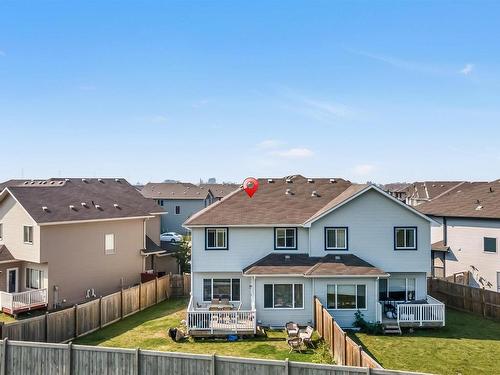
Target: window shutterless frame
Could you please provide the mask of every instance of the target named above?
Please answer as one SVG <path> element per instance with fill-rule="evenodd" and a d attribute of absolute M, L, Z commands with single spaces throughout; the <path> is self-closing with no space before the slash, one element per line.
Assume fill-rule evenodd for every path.
<path fill-rule="evenodd" d="M 206 227 L 205 230 L 205 250 L 228 250 L 228 246 L 229 236 L 228 237 L 229 232 L 229 228 L 225 227 Z M 213 247 L 209 247 L 208 244 L 208 235 L 209 231 L 215 231 L 215 237 L 216 235 L 215 241 L 217 241 L 217 231 L 219 231 L 220 230 L 224 230 L 225 232 L 225 246 L 221 247 L 217 247 L 217 246 Z"/>
<path fill-rule="evenodd" d="M 341 251 L 348 251 L 348 227 L 325 227 L 324 230 L 324 240 L 325 250 L 330 251 L 336 250 Z M 331 231 L 339 231 L 344 229 L 345 233 L 345 247 L 329 247 L 328 244 L 328 232 Z"/>
<path fill-rule="evenodd" d="M 357 310 L 364 311 L 368 310 L 368 299 L 367 297 L 368 293 L 368 289 L 366 284 L 328 284 L 327 287 L 327 301 L 328 299 L 328 286 L 333 286 L 335 290 L 335 306 L 334 308 L 330 307 L 327 306 L 327 310 L 351 311 L 355 311 Z M 365 304 L 365 308 L 338 308 L 338 286 L 354 286 L 355 292 L 355 302 L 357 307 L 358 301 L 358 286 L 364 286 L 365 290 L 365 296 L 364 294 Z"/>
<path fill-rule="evenodd" d="M 417 250 L 418 246 L 418 234 L 417 227 L 413 226 L 400 226 L 398 227 L 394 227 L 394 234 L 393 238 L 394 242 L 394 249 L 395 251 L 402 250 Z M 407 246 L 402 247 L 398 247 L 397 244 L 397 234 L 398 230 L 404 230 L 404 235 L 405 245 L 406 243 L 407 230 L 413 230 L 414 234 L 414 246 L 406 247 Z"/>
<path fill-rule="evenodd" d="M 230 291 L 229 293 L 230 297 L 229 301 L 232 302 L 240 302 L 241 300 L 241 279 L 237 278 L 222 279 L 218 278 L 205 278 L 204 280 L 203 278 L 202 289 L 202 298 L 204 302 L 210 302 L 214 297 L 213 291 L 214 287 L 214 280 L 228 280 L 230 285 Z M 236 279 L 238 281 L 239 293 L 238 293 L 240 298 L 238 300 L 234 300 L 233 297 L 233 283 Z M 204 290 L 205 285 L 204 284 L 205 280 L 210 280 L 210 299 L 205 299 Z"/>
<path fill-rule="evenodd" d="M 302 310 L 304 309 L 305 293 L 304 284 L 302 283 L 265 283 L 264 286 L 263 299 L 264 297 L 263 306 L 265 306 L 265 285 L 271 285 L 272 287 L 272 307 L 262 307 L 266 310 Z M 291 286 L 292 294 L 292 307 L 282 308 L 278 308 L 274 307 L 275 305 L 275 285 L 289 285 Z M 295 285 L 301 285 L 302 287 L 302 307 L 294 307 L 296 305 L 295 294 Z"/>
<path fill-rule="evenodd" d="M 25 225 L 23 227 L 23 243 L 26 244 L 33 245 L 33 226 Z"/>
<path fill-rule="evenodd" d="M 297 250 L 297 239 L 298 241 L 297 229 L 296 227 L 274 227 L 274 250 Z M 288 230 L 293 230 L 294 236 L 294 246 L 292 247 L 287 247 L 286 244 L 286 231 Z M 285 245 L 284 247 L 280 246 L 277 246 L 277 231 L 280 230 L 285 230 Z"/>

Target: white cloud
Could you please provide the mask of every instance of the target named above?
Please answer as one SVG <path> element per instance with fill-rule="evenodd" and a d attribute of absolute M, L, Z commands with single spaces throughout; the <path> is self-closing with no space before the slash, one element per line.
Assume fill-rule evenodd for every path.
<path fill-rule="evenodd" d="M 272 139 L 268 139 L 262 141 L 257 144 L 257 148 L 262 149 L 274 149 L 278 147 L 283 144 L 283 142 L 278 140 Z"/>
<path fill-rule="evenodd" d="M 361 165 L 356 165 L 353 169 L 353 173 L 359 176 L 366 176 L 370 174 L 376 169 L 374 165 L 368 164 L 359 164 Z"/>
<path fill-rule="evenodd" d="M 464 68 L 460 70 L 460 74 L 466 75 L 470 75 L 473 71 L 474 69 L 474 65 L 470 63 L 469 63 L 465 65 Z"/>
<path fill-rule="evenodd" d="M 284 158 L 295 159 L 299 159 L 308 158 L 314 155 L 313 151 L 307 148 L 289 148 L 291 149 L 276 151 L 272 152 L 273 155 L 278 156 Z"/>

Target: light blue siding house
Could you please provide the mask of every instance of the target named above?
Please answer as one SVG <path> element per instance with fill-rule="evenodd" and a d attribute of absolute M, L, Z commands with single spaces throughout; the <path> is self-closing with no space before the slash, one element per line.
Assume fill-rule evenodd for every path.
<path fill-rule="evenodd" d="M 313 325 L 313 296 L 317 297 L 343 327 L 353 326 L 355 311 L 361 311 L 367 321 L 410 326 L 444 326 L 444 305 L 427 295 L 426 277 L 430 270 L 431 241 L 430 236 L 431 219 L 373 185 L 360 185 L 341 179 L 310 179 L 299 176 L 290 176 L 282 179 L 259 179 L 259 191 L 250 199 L 241 189 L 226 196 L 222 200 L 192 216 L 184 225 L 192 231 L 192 293 L 188 311 L 188 325 L 191 334 L 251 333 L 257 325 L 281 327 L 291 320 L 302 325 Z M 221 304 L 225 310 L 231 307 L 234 311 L 231 321 L 218 320 L 216 308 Z"/>
<path fill-rule="evenodd" d="M 185 234 L 189 231 L 181 225 L 194 214 L 204 208 L 212 204 L 214 198 L 210 190 L 190 183 L 179 183 L 148 183 L 140 190 L 144 197 L 154 199 L 161 208 L 167 212 L 161 219 L 161 233 L 170 232 L 176 232 L 181 234 Z"/>

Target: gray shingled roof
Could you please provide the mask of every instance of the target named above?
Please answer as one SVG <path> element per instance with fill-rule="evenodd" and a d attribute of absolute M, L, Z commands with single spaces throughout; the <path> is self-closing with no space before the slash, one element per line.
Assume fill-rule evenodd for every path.
<path fill-rule="evenodd" d="M 210 193 L 207 189 L 197 186 L 191 183 L 185 183 L 180 182 L 176 183 L 148 183 L 140 190 L 144 197 L 148 198 L 168 200 L 169 199 L 198 199 L 203 200 L 207 198 Z"/>
<path fill-rule="evenodd" d="M 158 213 L 162 211 L 153 200 L 144 198 L 137 190 L 124 179 L 80 179 L 74 178 L 66 179 L 57 178 L 46 180 L 24 180 L 6 183 L 7 187 L 0 199 L 4 198 L 8 190 L 38 224 L 57 222 L 114 219 L 149 216 L 153 213 Z"/>
<path fill-rule="evenodd" d="M 199 186 L 204 189 L 210 190 L 212 193 L 214 197 L 219 199 L 224 197 L 231 193 L 232 192 L 238 189 L 241 186 L 238 184 L 200 184 Z"/>

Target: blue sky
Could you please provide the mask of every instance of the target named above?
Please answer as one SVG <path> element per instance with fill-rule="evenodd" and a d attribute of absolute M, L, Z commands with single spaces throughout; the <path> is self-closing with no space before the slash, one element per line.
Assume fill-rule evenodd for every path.
<path fill-rule="evenodd" d="M 121 1 L 0 1 L 0 180 L 17 177 L 38 178 L 54 176 L 124 176 L 132 182 L 159 181 L 172 178 L 196 182 L 200 178 L 240 181 L 247 176 L 281 176 L 298 173 L 310 176 L 336 176 L 362 182 L 369 180 L 379 182 L 443 179 L 492 180 L 500 177 L 500 2 L 440 2 L 226 1 Z"/>

